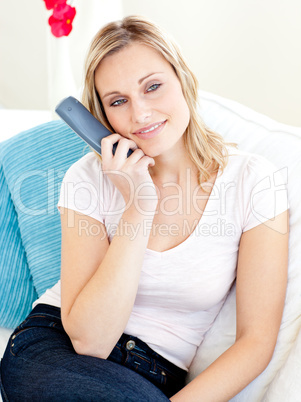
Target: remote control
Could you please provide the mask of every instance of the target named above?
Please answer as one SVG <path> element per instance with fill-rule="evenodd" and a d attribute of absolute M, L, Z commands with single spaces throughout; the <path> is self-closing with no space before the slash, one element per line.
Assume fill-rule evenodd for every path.
<path fill-rule="evenodd" d="M 101 139 L 112 134 L 109 130 L 100 123 L 88 110 L 82 103 L 73 97 L 69 96 L 61 101 L 55 108 L 55 112 L 60 116 L 62 120 L 66 122 L 69 127 L 89 145 L 99 154 L 101 154 Z M 113 145 L 113 154 L 115 154 L 117 143 Z M 132 154 L 133 150 L 129 149 L 127 156 L 128 157 Z"/>

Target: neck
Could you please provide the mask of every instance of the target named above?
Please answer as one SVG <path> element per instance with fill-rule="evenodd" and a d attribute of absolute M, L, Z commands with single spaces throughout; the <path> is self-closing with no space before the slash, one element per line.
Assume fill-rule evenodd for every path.
<path fill-rule="evenodd" d="M 149 171 L 152 178 L 157 185 L 161 185 L 169 182 L 176 183 L 180 185 L 187 182 L 187 177 L 190 177 L 192 179 L 198 178 L 198 170 L 190 158 L 184 146 L 179 149 L 173 149 L 169 151 L 154 158 L 155 162 L 155 166 L 149 168 Z"/>

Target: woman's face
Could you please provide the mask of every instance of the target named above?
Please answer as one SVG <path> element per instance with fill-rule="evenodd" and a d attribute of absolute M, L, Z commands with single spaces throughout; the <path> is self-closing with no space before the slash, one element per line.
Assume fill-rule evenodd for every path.
<path fill-rule="evenodd" d="M 99 65 L 95 73 L 95 85 L 103 105 L 107 118 L 115 132 L 133 140 L 148 156 L 155 157 L 177 147 L 183 147 L 183 134 L 188 125 L 190 116 L 189 109 L 182 92 L 181 85 L 171 65 L 161 54 L 151 47 L 134 42 L 118 52 L 104 58 Z"/>

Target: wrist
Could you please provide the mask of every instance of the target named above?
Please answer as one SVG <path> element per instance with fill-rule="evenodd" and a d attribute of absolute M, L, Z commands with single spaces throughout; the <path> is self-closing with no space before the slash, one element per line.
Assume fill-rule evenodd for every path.
<path fill-rule="evenodd" d="M 143 207 L 140 206 L 133 203 L 132 204 L 127 206 L 122 216 L 123 219 L 127 221 L 136 222 L 150 221 L 152 222 L 156 213 L 157 207 L 157 203 L 153 202 L 155 203 L 149 203 L 148 205 L 144 204 Z"/>
<path fill-rule="evenodd" d="M 153 219 L 154 216 L 156 212 L 158 204 L 158 198 L 156 193 L 154 194 L 140 195 L 139 197 L 133 198 L 127 201 L 125 207 L 125 211 L 126 211 L 130 214 L 132 214 L 143 219 Z"/>

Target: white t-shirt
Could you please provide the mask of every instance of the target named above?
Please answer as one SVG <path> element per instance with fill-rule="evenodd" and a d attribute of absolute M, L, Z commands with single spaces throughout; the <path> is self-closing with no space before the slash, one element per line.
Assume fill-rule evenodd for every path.
<path fill-rule="evenodd" d="M 230 154 L 229 161 L 222 175 L 219 173 L 204 212 L 195 229 L 186 240 L 172 249 L 162 252 L 146 249 L 136 300 L 130 317 L 124 332 L 140 338 L 159 354 L 183 369 L 188 369 L 199 345 L 219 312 L 235 279 L 239 244 L 242 233 L 249 230 L 288 209 L 288 200 L 284 176 L 277 168 L 263 157 L 229 148 Z M 86 214 L 105 224 L 110 243 L 111 242 L 125 207 L 125 203 L 121 194 L 102 171 L 101 162 L 92 151 L 83 157 L 69 168 L 63 180 L 58 205 Z M 33 304 L 44 303 L 60 307 L 60 281 Z M 186 229 L 188 237 L 190 231 L 186 224 Z"/>

